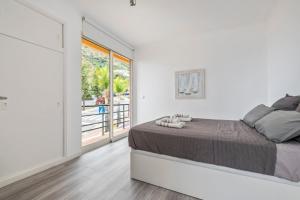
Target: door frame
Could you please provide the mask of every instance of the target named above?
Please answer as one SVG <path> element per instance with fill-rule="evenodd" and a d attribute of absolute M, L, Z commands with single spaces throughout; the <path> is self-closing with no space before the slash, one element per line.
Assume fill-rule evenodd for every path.
<path fill-rule="evenodd" d="M 6 177 L 2 180 L 0 180 L 0 188 L 4 187 L 8 185 L 24 179 L 31 176 L 44 171 L 45 170 L 58 165 L 67 161 L 75 158 L 81 155 L 81 152 L 76 153 L 71 155 L 68 151 L 68 145 L 69 137 L 68 139 L 67 118 L 68 112 L 67 108 L 68 106 L 66 92 L 67 88 L 67 84 L 66 82 L 67 78 L 66 67 L 67 69 L 66 58 L 66 53 L 65 42 L 64 38 L 66 37 L 65 32 L 65 27 L 69 25 L 65 19 L 57 16 L 52 13 L 47 9 L 37 5 L 34 3 L 27 0 L 14 0 L 14 2 L 21 5 L 54 21 L 62 25 L 62 37 L 61 39 L 62 45 L 61 49 L 56 50 L 49 48 L 51 51 L 55 51 L 62 54 L 62 81 L 62 100 L 61 104 L 62 112 L 62 155 L 61 159 L 49 161 L 48 163 L 43 163 L 39 166 L 37 166 L 31 169 L 26 170 L 8 177 Z M 7 37 L 28 43 L 32 45 L 39 46 L 38 44 L 9 35 L 4 34 L 0 33 L 1 34 Z M 47 47 L 41 45 L 42 49 Z"/>
<path fill-rule="evenodd" d="M 90 144 L 86 146 L 81 146 L 81 149 L 83 153 L 90 151 L 105 145 L 119 140 L 124 138 L 128 136 L 128 132 L 119 135 L 114 137 L 113 134 L 113 60 L 112 58 L 114 53 L 124 57 L 127 58 L 127 57 L 120 53 L 119 53 L 104 45 L 100 44 L 94 40 L 82 34 L 80 38 L 85 39 L 95 44 L 108 50 L 109 50 L 109 68 L 110 84 L 109 88 L 110 88 L 109 94 L 110 94 L 109 98 L 110 100 L 109 104 L 110 104 L 109 108 L 110 112 L 109 117 L 110 121 L 109 126 L 110 131 L 109 132 L 109 137 L 106 139 Z M 130 62 L 129 64 L 130 76 L 130 95 L 129 93 L 130 100 L 129 109 L 130 123 L 130 127 L 132 127 L 132 112 L 133 114 L 132 107 L 133 109 L 132 102 L 132 96 L 133 98 L 132 91 L 133 79 L 132 75 L 133 67 L 133 60 L 128 58 Z M 81 137 L 82 139 L 82 134 Z"/>
<path fill-rule="evenodd" d="M 111 104 L 113 107 L 113 75 L 114 77 L 113 70 L 113 61 L 112 56 L 113 54 L 117 54 L 128 59 L 129 61 L 129 74 L 130 78 L 129 91 L 130 92 L 129 95 L 130 100 L 129 105 L 129 115 L 130 123 L 129 121 L 130 127 L 131 129 L 132 125 L 132 107 L 133 109 L 132 102 L 132 84 L 133 80 L 132 73 L 132 68 L 133 60 L 128 58 L 125 56 L 115 51 L 111 50 L 110 49 L 111 65 L 111 69 L 110 69 L 112 73 L 111 75 L 112 79 L 111 78 L 111 83 L 110 87 L 112 88 L 112 93 L 110 96 L 111 100 L 112 98 L 112 104 Z M 116 136 L 113 136 L 113 131 L 112 131 L 110 136 L 111 142 L 114 142 L 124 138 L 128 136 L 128 132 L 123 133 Z M 113 113 L 112 115 L 112 121 L 113 119 Z M 113 126 L 113 123 L 111 123 L 112 125 Z M 113 130 L 113 127 L 112 128 L 111 130 Z"/>
<path fill-rule="evenodd" d="M 66 59 L 65 36 L 65 28 L 68 24 L 66 20 L 65 19 L 53 14 L 48 10 L 33 3 L 27 0 L 14 0 L 15 2 L 28 8 L 52 20 L 53 20 L 62 25 L 62 36 L 61 40 L 62 44 L 61 50 L 57 50 L 57 51 L 62 53 L 63 55 L 63 67 L 62 72 L 63 70 L 62 79 L 62 93 L 63 91 L 62 98 L 62 115 L 63 123 L 62 121 L 63 143 L 63 148 L 62 146 L 63 152 L 62 157 L 66 157 L 70 156 L 68 152 L 68 145 L 69 137 L 68 139 L 67 120 L 67 115 L 68 111 L 67 108 L 68 106 L 66 93 L 67 89 L 67 85 L 66 81 L 67 79 L 66 66 L 67 68 Z"/>

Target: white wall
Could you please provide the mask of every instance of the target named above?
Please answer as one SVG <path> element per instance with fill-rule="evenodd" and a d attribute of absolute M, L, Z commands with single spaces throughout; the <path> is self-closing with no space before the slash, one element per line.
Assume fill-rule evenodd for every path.
<path fill-rule="evenodd" d="M 81 15 L 78 7 L 77 1 L 67 0 L 25 0 L 36 6 L 40 10 L 44 11 L 57 18 L 63 22 L 65 27 L 64 31 L 65 37 L 64 36 L 65 46 L 65 64 L 64 68 L 65 80 L 65 123 L 65 131 L 67 135 L 67 141 L 66 152 L 67 156 L 78 154 L 81 150 L 81 103 L 80 81 L 81 81 L 80 69 L 81 59 L 81 30 L 82 26 Z"/>
<path fill-rule="evenodd" d="M 265 24 L 257 24 L 239 28 L 214 32 L 196 36 L 184 35 L 177 37 L 175 33 L 166 38 L 146 46 L 141 46 L 136 48 L 135 76 L 136 94 L 136 107 L 137 123 L 147 121 L 163 115 L 168 115 L 176 113 L 186 113 L 196 117 L 230 119 L 239 119 L 254 106 L 260 103 L 267 103 L 267 70 L 266 55 L 267 51 L 265 29 Z M 175 100 L 175 85 L 174 74 L 176 70 L 191 69 L 196 68 L 206 68 L 206 98 L 202 100 Z"/>
<path fill-rule="evenodd" d="M 269 90 L 269 102 L 272 103 L 277 99 L 283 96 L 287 93 L 298 95 L 300 94 L 300 86 L 299 82 L 300 68 L 300 14 L 299 10 L 300 6 L 300 0 L 279 0 L 276 7 L 275 7 L 269 20 L 268 35 L 268 70 L 269 80 L 268 84 Z"/>

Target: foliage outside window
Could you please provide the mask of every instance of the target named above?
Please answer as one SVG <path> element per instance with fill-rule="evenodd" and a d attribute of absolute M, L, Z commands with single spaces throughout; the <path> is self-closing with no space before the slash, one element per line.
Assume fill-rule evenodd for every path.
<path fill-rule="evenodd" d="M 109 96 L 109 84 L 110 86 L 109 77 L 109 55 L 105 54 L 104 52 L 98 51 L 83 44 L 82 49 L 82 61 L 81 72 L 82 76 L 81 78 L 82 100 L 84 105 L 86 100 L 91 100 L 96 99 L 100 97 L 104 97 L 107 104 Z M 113 65 L 114 72 L 113 91 L 117 98 L 119 100 L 129 92 L 129 63 L 123 61 L 115 58 L 113 59 L 114 67 Z"/>

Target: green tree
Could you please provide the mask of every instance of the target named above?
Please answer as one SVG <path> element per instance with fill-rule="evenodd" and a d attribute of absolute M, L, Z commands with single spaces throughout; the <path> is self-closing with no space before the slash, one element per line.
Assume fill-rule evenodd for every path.
<path fill-rule="evenodd" d="M 115 76 L 113 83 L 113 90 L 116 95 L 117 102 L 120 103 L 121 98 L 122 94 L 124 94 L 127 90 L 128 92 L 129 83 L 128 79 L 122 76 L 117 76 L 119 75 Z M 120 123 L 121 121 L 121 113 L 122 112 L 117 112 L 118 117 L 117 119 L 117 123 Z M 117 107 L 118 111 L 120 110 L 120 108 L 119 106 Z"/>
<path fill-rule="evenodd" d="M 96 67 L 94 70 L 92 88 L 93 86 L 93 92 L 96 97 L 103 96 L 107 98 L 108 98 L 109 93 L 108 95 L 109 83 L 109 71 L 108 67 Z"/>
<path fill-rule="evenodd" d="M 85 100 L 89 100 L 92 99 L 92 94 L 93 96 L 91 89 L 91 77 L 93 73 L 93 67 L 91 63 L 87 60 L 83 58 L 82 60 L 81 75 L 81 80 L 82 98 L 83 104 L 85 107 Z"/>
<path fill-rule="evenodd" d="M 123 94 L 127 91 L 128 91 L 129 87 L 129 83 L 128 79 L 125 78 L 121 76 L 116 76 L 114 79 L 114 93 L 118 96 L 122 95 Z"/>

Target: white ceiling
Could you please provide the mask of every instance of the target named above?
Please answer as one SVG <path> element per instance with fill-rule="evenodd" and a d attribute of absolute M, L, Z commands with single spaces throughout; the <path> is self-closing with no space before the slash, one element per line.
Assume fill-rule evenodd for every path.
<path fill-rule="evenodd" d="M 232 28 L 249 24 L 265 21 L 267 18 L 276 0 L 137 0 L 137 4 L 134 8 L 129 6 L 129 0 L 80 0 L 80 6 L 84 15 L 94 20 L 105 29 L 126 41 L 134 46 L 138 46 L 152 42 L 161 40 L 175 34 L 179 36 L 182 35 L 186 36 L 199 34 L 210 31 Z"/>

